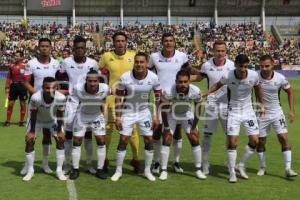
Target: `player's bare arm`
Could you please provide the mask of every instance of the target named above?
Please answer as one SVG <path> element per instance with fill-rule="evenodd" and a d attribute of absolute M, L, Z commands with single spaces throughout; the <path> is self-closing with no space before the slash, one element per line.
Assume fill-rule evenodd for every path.
<path fill-rule="evenodd" d="M 295 106 L 294 92 L 292 87 L 289 88 L 285 90 L 283 90 L 287 93 L 288 97 L 289 109 L 288 118 L 290 123 L 292 123 L 294 121 L 295 117 L 295 113 L 294 104 Z"/>
<path fill-rule="evenodd" d="M 225 85 L 225 84 L 219 81 L 220 82 L 218 82 L 215 84 L 210 88 L 208 88 L 210 89 L 201 96 L 204 97 L 205 97 L 221 88 L 221 87 Z"/>
<path fill-rule="evenodd" d="M 265 114 L 265 109 L 263 99 L 263 92 L 260 84 L 256 86 L 254 86 L 255 94 L 257 100 L 259 104 L 260 109 L 259 112 L 260 116 L 264 116 Z"/>

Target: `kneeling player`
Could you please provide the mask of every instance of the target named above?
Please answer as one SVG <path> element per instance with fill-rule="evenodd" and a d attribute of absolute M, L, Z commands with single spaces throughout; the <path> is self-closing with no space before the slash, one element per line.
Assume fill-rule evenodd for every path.
<path fill-rule="evenodd" d="M 56 91 L 56 82 L 54 78 L 50 77 L 44 77 L 43 83 L 42 90 L 38 91 L 31 96 L 30 102 L 29 125 L 28 123 L 27 133 L 25 138 L 26 144 L 25 150 L 26 154 L 26 162 L 28 167 L 27 174 L 23 178 L 24 181 L 30 181 L 34 174 L 34 163 L 35 155 L 34 146 L 37 135 L 41 129 L 45 129 L 51 132 L 54 137 L 56 141 L 56 157 L 57 165 L 56 174 L 59 180 L 67 180 L 62 171 L 62 166 L 65 158 L 64 151 L 64 135 L 62 131 L 62 120 L 64 109 L 65 99 L 64 95 Z M 55 118 L 52 114 L 56 114 L 57 120 Z"/>
<path fill-rule="evenodd" d="M 100 82 L 100 78 L 98 72 L 92 69 L 87 73 L 86 83 L 76 85 L 73 89 L 72 95 L 70 96 L 66 106 L 73 109 L 68 109 L 68 111 L 75 111 L 75 117 L 73 113 L 66 115 L 74 117 L 73 136 L 72 161 L 73 168 L 70 174 L 70 179 L 74 180 L 78 178 L 79 174 L 79 165 L 81 153 L 81 147 L 82 141 L 84 136 L 87 131 L 94 133 L 98 147 L 97 148 L 97 161 L 98 159 L 97 167 L 96 176 L 101 179 L 106 179 L 107 177 L 106 173 L 103 170 L 104 161 L 106 156 L 105 135 L 105 122 L 103 113 L 104 107 L 105 98 L 110 92 L 108 85 Z"/>
<path fill-rule="evenodd" d="M 168 161 L 171 141 L 177 124 L 181 124 L 181 126 L 185 131 L 192 147 L 192 153 L 194 162 L 196 169 L 196 177 L 200 179 L 206 179 L 206 176 L 202 173 L 201 168 L 201 148 L 199 142 L 199 132 L 197 129 L 197 122 L 198 124 L 201 108 L 201 93 L 199 88 L 191 84 L 190 83 L 190 75 L 188 71 L 184 70 L 180 70 L 176 76 L 176 85 L 173 86 L 169 94 L 164 94 L 162 99 L 163 101 L 162 116 L 164 128 L 163 137 L 163 144 L 161 150 L 161 173 L 159 179 L 162 180 L 166 180 L 168 175 L 167 170 Z M 194 114 L 192 111 L 194 105 Z M 167 109 L 171 107 L 171 110 Z"/>
<path fill-rule="evenodd" d="M 264 106 L 262 102 L 262 94 L 261 88 L 259 82 L 259 78 L 256 72 L 248 69 L 249 60 L 246 55 L 241 54 L 236 57 L 235 61 L 235 65 L 236 69 L 229 71 L 227 77 L 222 77 L 220 81 L 213 85 L 204 96 L 218 90 L 220 88 L 224 85 L 228 85 L 229 102 L 228 111 L 227 132 L 228 144 L 227 151 L 228 167 L 230 175 L 229 182 L 233 183 L 237 181 L 235 169 L 236 160 L 237 156 L 237 142 L 240 130 L 240 126 L 242 123 L 246 130 L 249 141 L 248 145 L 245 147 L 245 151 L 240 162 L 236 167 L 236 168 L 240 173 L 241 177 L 248 180 L 248 176 L 245 171 L 244 165 L 247 160 L 254 151 L 258 143 L 258 136 L 259 132 L 257 119 L 252 106 L 252 100 L 251 96 L 253 87 L 255 90 L 255 94 L 257 99 L 260 104 L 260 114 L 263 115 L 264 113 Z"/>
<path fill-rule="evenodd" d="M 265 154 L 265 150 L 266 138 L 270 131 L 270 126 L 272 126 L 277 134 L 279 142 L 281 143 L 282 150 L 284 158 L 286 177 L 293 177 L 298 175 L 291 168 L 291 148 L 288 142 L 288 132 L 284 114 L 281 107 L 279 99 L 279 91 L 282 89 L 287 93 L 289 102 L 290 110 L 288 117 L 290 122 L 293 122 L 295 116 L 294 103 L 294 96 L 292 88 L 284 76 L 274 71 L 273 70 L 274 63 L 272 57 L 268 55 L 265 55 L 260 58 L 260 69 L 259 76 L 263 93 L 263 99 L 265 103 L 265 107 L 266 115 L 258 118 L 260 132 L 259 139 L 259 143 L 257 149 L 258 154 L 260 163 L 260 168 L 257 174 L 259 176 L 265 175 L 266 169 Z"/>
<path fill-rule="evenodd" d="M 112 181 L 118 181 L 122 175 L 122 167 L 126 152 L 126 147 L 130 138 L 134 124 L 138 124 L 140 129 L 140 134 L 144 137 L 145 149 L 144 153 L 145 165 L 144 174 L 147 179 L 151 181 L 155 181 L 155 178 L 152 174 L 150 169 L 153 157 L 153 129 L 156 129 L 159 123 L 158 115 L 153 115 L 153 121 L 149 107 L 149 96 L 152 90 L 154 91 L 156 98 L 155 97 L 156 111 L 153 113 L 158 113 L 158 103 L 160 100 L 161 87 L 157 76 L 152 72 L 147 70 L 148 60 L 148 55 L 144 53 L 136 53 L 134 60 L 134 67 L 131 71 L 124 73 L 121 77 L 117 88 L 115 101 L 116 109 L 116 127 L 120 132 L 120 138 L 117 150 L 116 170 L 115 174 L 111 178 Z M 124 95 L 124 99 L 123 104 L 121 99 Z"/>

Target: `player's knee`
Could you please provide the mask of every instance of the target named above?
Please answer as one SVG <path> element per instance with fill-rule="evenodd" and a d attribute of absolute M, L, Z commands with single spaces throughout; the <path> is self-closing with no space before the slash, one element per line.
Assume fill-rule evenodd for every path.
<path fill-rule="evenodd" d="M 252 149 L 256 149 L 256 148 L 258 144 L 258 140 L 257 143 L 250 143 L 249 141 L 248 146 Z"/>
<path fill-rule="evenodd" d="M 73 140 L 73 146 L 81 146 L 82 142 L 82 138 L 76 137 L 74 137 Z"/>
<path fill-rule="evenodd" d="M 171 135 L 167 134 L 169 135 L 164 135 L 163 138 L 163 145 L 167 146 L 171 146 L 170 145 L 172 141 L 172 135 Z"/>
<path fill-rule="evenodd" d="M 102 138 L 101 136 L 99 137 L 100 136 L 96 137 L 96 142 L 98 146 L 102 146 L 105 145 L 105 137 L 103 136 Z"/>
<path fill-rule="evenodd" d="M 230 150 L 236 150 L 237 149 L 237 145 L 230 142 L 229 142 L 227 146 L 227 149 Z"/>
<path fill-rule="evenodd" d="M 65 149 L 64 148 L 64 142 L 58 141 L 57 141 L 56 145 L 56 149 L 61 150 Z"/>
<path fill-rule="evenodd" d="M 153 143 L 145 143 L 145 145 L 144 149 L 149 151 L 155 149 L 153 147 Z"/>
<path fill-rule="evenodd" d="M 93 132 L 89 131 L 87 133 L 86 131 L 84 138 L 87 139 L 92 139 L 92 133 Z"/>
<path fill-rule="evenodd" d="M 26 141 L 25 150 L 26 153 L 29 153 L 34 151 L 34 146 L 35 142 L 33 141 Z"/>
<path fill-rule="evenodd" d="M 72 140 L 73 136 L 73 135 L 72 131 L 66 131 L 65 134 L 65 138 L 68 140 Z"/>

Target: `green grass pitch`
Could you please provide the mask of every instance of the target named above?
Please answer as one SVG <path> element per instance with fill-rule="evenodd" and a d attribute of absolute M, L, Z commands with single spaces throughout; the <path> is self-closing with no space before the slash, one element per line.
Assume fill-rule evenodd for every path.
<path fill-rule="evenodd" d="M 247 171 L 249 176 L 249 180 L 239 179 L 236 184 L 232 184 L 228 183 L 228 173 L 223 165 L 226 157 L 226 151 L 224 145 L 224 135 L 219 127 L 217 132 L 213 138 L 211 155 L 210 153 L 211 173 L 206 181 L 195 179 L 190 146 L 185 135 L 184 138 L 183 151 L 181 156 L 181 160 L 185 173 L 181 175 L 170 171 L 168 180 L 164 182 L 157 179 L 155 182 L 149 182 L 141 175 L 134 174 L 129 164 L 131 157 L 131 151 L 129 146 L 127 149 L 127 154 L 124 166 L 123 177 L 116 183 L 108 179 L 104 181 L 82 171 L 79 178 L 74 182 L 77 192 L 77 199 L 83 200 L 104 199 L 207 199 L 227 199 L 236 200 L 245 199 L 249 200 L 260 199 L 270 199 L 274 200 L 281 199 L 300 199 L 299 194 L 300 178 L 286 179 L 284 175 L 284 166 L 281 148 L 273 131 L 270 136 L 267 145 L 267 175 L 262 177 L 256 176 L 258 165 L 258 159 L 256 153 L 252 156 L 247 164 Z M 37 138 L 36 147 L 35 177 L 29 182 L 23 182 L 20 173 L 24 159 L 24 138 L 25 128 L 20 128 L 16 125 L 12 125 L 8 128 L 0 127 L 0 200 L 21 200 L 25 199 L 36 200 L 59 200 L 70 199 L 66 182 L 58 181 L 54 175 L 47 175 L 42 173 L 41 166 L 41 135 Z M 296 101 L 296 120 L 293 124 L 289 124 L 289 140 L 293 150 L 293 161 L 292 166 L 296 172 L 300 172 L 300 130 L 299 126 L 300 98 L 300 79 L 289 79 L 295 91 Z M 118 132 L 113 133 L 113 141 L 109 153 L 109 157 L 111 160 L 110 177 L 114 171 L 116 146 L 118 139 Z M 1 90 L 0 99 L 2 99 L 0 108 L 1 118 L 1 122 L 5 120 L 6 112 L 4 105 L 4 81 L 0 81 L 0 86 Z M 238 161 L 247 142 L 246 135 L 242 132 L 240 135 L 238 150 Z M 55 170 L 55 145 L 53 144 L 51 149 L 50 162 L 50 166 Z M 19 115 L 19 107 L 17 102 L 14 110 L 13 121 L 18 123 Z M 286 114 L 288 110 L 287 98 L 283 91 L 281 100 Z M 143 145 L 141 142 L 139 155 L 143 162 Z M 200 86 L 204 92 L 207 83 L 201 83 Z M 82 149 L 82 161 L 86 155 Z M 94 165 L 96 165 L 96 156 L 94 153 Z M 170 158 L 172 161 L 172 152 Z"/>

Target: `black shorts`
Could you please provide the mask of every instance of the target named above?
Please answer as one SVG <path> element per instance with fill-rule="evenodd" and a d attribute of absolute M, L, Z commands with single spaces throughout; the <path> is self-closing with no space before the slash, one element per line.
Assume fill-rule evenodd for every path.
<path fill-rule="evenodd" d="M 9 96 L 9 100 L 13 101 L 17 100 L 18 97 L 20 101 L 24 101 L 28 99 L 28 96 L 27 91 L 25 87 L 22 83 L 11 83 L 10 87 Z"/>

